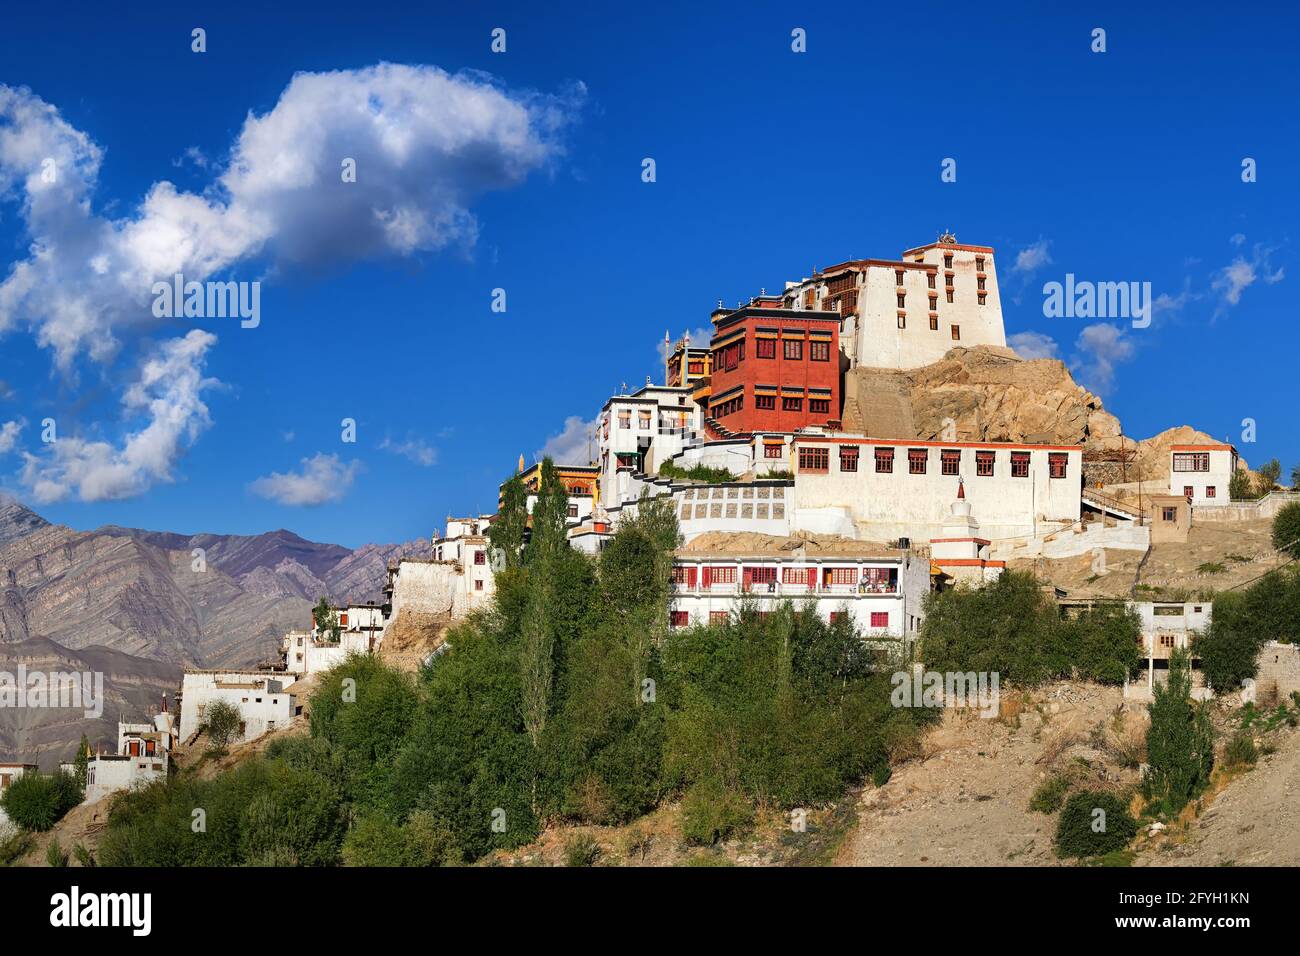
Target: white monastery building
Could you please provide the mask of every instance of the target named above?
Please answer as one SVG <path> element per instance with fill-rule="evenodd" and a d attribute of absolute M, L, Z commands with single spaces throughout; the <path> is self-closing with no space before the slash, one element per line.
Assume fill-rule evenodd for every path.
<path fill-rule="evenodd" d="M 205 710 L 210 703 L 224 699 L 240 712 L 241 721 L 236 743 L 252 740 L 267 732 L 287 726 L 299 710 L 295 696 L 285 690 L 290 682 L 283 674 L 268 676 L 266 672 L 240 671 L 187 670 L 183 675 L 179 739 L 187 744 L 203 725 Z"/>

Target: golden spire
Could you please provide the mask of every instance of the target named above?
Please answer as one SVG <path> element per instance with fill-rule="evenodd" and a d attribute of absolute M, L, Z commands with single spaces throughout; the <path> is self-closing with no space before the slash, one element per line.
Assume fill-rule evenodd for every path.
<path fill-rule="evenodd" d="M 521 453 L 518 458 L 517 473 L 518 474 L 522 473 L 525 468 L 525 460 L 523 454 Z"/>

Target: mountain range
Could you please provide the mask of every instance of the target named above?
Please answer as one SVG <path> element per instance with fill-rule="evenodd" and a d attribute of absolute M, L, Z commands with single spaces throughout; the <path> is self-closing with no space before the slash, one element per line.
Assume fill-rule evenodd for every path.
<path fill-rule="evenodd" d="M 276 655 L 284 631 L 310 626 L 310 608 L 322 595 L 334 602 L 379 600 L 388 562 L 399 555 L 428 552 L 428 539 L 354 549 L 310 541 L 284 529 L 257 535 L 185 534 L 109 526 L 86 532 L 51 523 L 13 499 L 0 499 L 0 671 L 53 669 L 102 671 L 110 707 L 99 721 L 85 719 L 78 710 L 0 708 L 0 761 L 39 762 L 44 769 L 71 755 L 82 734 L 114 747 L 118 715 L 140 720 L 178 687 L 182 667 L 249 667 Z"/>

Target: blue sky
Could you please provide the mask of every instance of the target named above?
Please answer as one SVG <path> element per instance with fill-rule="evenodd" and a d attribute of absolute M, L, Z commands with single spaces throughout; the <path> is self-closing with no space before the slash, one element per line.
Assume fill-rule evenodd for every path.
<path fill-rule="evenodd" d="M 665 332 L 701 328 L 719 297 L 730 303 L 848 257 L 893 257 L 951 227 L 961 241 L 995 246 L 1008 334 L 1042 334 L 1137 438 L 1184 422 L 1236 443 L 1251 464 L 1277 456 L 1289 474 L 1300 430 L 1281 389 L 1293 379 L 1296 179 L 1295 12 L 1102 4 L 1083 14 L 1025 6 L 922 4 L 877 14 L 851 4 L 627 5 L 437 5 L 419 14 L 374 1 L 359 5 L 134 5 L 124 14 L 74 4 L 51 25 L 47 10 L 16 6 L 0 36 L 0 83 L 12 89 L 0 116 L 0 278 L 27 264 L 35 278 L 8 310 L 0 295 L 0 430 L 0 486 L 51 518 L 83 529 L 110 523 L 176 530 L 250 533 L 282 527 L 349 546 L 429 535 L 447 513 L 493 508 L 496 487 L 522 452 L 529 460 L 574 417 L 589 421 L 618 384 L 661 378 L 657 347 Z M 207 278 L 261 281 L 261 325 L 247 330 L 230 318 L 154 320 L 136 285 L 105 287 L 123 262 L 159 264 L 184 245 L 172 228 L 209 249 Z M 1071 274 L 1096 281 L 1149 281 L 1162 304 L 1150 328 L 1080 336 L 1093 320 L 1044 318 L 1042 284 Z M 35 230 L 23 186 L 46 143 L 84 158 L 99 149 L 95 170 L 73 164 Z M 427 156 L 462 119 L 441 93 L 468 90 L 490 121 L 466 149 Z M 352 194 L 332 180 L 271 182 L 297 148 L 296 161 L 337 170 L 340 150 L 362 156 Z M 360 90 L 375 115 L 345 124 L 331 106 Z M 395 85 L 409 83 L 426 109 L 390 112 Z M 395 138 L 387 153 L 348 139 L 380 128 Z M 44 418 L 55 419 L 61 452 L 39 441 Z M 206 29 L 207 53 L 191 53 L 192 28 Z M 1092 28 L 1106 29 L 1106 53 L 1090 52 Z M 807 53 L 791 52 L 793 28 L 807 30 Z M 1258 182 L 1241 182 L 1244 157 L 1257 160 Z M 506 289 L 507 312 L 490 311 L 492 289 Z M 343 418 L 357 421 L 356 443 L 340 441 Z M 940 163 L 955 158 L 957 182 L 941 182 Z M 1242 418 L 1257 421 L 1256 443 L 1242 442 Z M 657 182 L 641 182 L 643 158 L 656 160 Z M 506 53 L 489 49 L 495 27 L 506 29 Z M 86 242 L 77 208 L 102 231 Z M 33 263 L 34 231 L 51 246 Z M 341 194 L 364 211 L 337 212 Z M 405 72 L 366 72 L 385 61 Z"/>

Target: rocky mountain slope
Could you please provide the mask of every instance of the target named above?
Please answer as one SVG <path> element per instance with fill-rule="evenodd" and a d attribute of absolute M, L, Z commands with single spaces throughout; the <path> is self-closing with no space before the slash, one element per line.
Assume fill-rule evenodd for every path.
<path fill-rule="evenodd" d="M 139 699 L 121 694 L 128 717 L 142 717 L 144 700 L 155 707 L 163 690 L 175 690 L 182 666 L 232 667 L 253 665 L 275 654 L 284 631 L 309 625 L 311 605 L 323 595 L 335 601 L 379 599 L 388 560 L 401 554 L 427 552 L 427 539 L 392 545 L 368 545 L 353 551 L 338 545 L 312 542 L 284 530 L 251 536 L 206 534 L 185 535 L 112 526 L 85 532 L 50 523 L 15 501 L 0 501 L 0 670 L 15 671 L 20 650 L 36 642 L 47 658 L 106 655 L 125 689 L 134 675 L 148 693 Z M 115 740 L 117 714 L 101 726 L 51 710 L 21 712 L 0 708 L 0 760 L 69 754 L 83 732 Z M 203 563 L 195 562 L 195 548 L 203 548 Z"/>
<path fill-rule="evenodd" d="M 1168 476 L 1168 449 L 1171 444 L 1209 442 L 1217 440 L 1184 424 L 1141 441 L 1125 436 L 1118 418 L 1104 409 L 1102 399 L 1075 383 L 1064 362 L 1052 359 L 1023 360 L 1008 348 L 984 347 L 951 349 L 942 361 L 910 371 L 856 368 L 846 372 L 844 427 L 882 437 L 938 440 L 952 427 L 955 440 L 1042 442 L 1083 446 L 1086 453 L 1136 452 L 1145 478 L 1157 479 Z"/>

